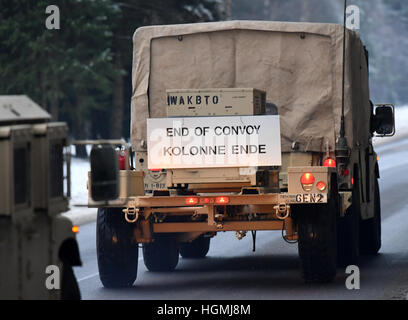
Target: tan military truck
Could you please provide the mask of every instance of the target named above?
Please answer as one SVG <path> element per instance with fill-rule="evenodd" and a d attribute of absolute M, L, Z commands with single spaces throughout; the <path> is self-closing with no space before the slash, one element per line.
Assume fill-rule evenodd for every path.
<path fill-rule="evenodd" d="M 68 219 L 59 214 L 68 210 L 69 186 L 69 159 L 65 153 L 69 140 L 67 124 L 60 122 L 50 122 L 50 115 L 24 94 L 14 96 L 0 96 L 0 262 L 0 299 L 80 299 L 80 292 L 71 266 L 81 265 L 75 234 L 77 230 Z"/>
<path fill-rule="evenodd" d="M 211 237 L 222 231 L 235 231 L 239 240 L 247 231 L 278 230 L 287 242 L 297 242 L 304 281 L 330 281 L 334 279 L 337 266 L 356 263 L 360 253 L 376 254 L 381 245 L 380 197 L 378 183 L 379 169 L 372 143 L 373 135 L 392 135 L 394 131 L 394 109 L 392 105 L 374 105 L 370 102 L 368 79 L 368 54 L 357 33 L 332 24 L 240 21 L 144 27 L 137 30 L 133 38 L 134 50 L 131 136 L 132 140 L 131 169 L 144 172 L 146 195 L 135 194 L 100 203 L 97 226 L 98 260 L 101 281 L 104 286 L 132 286 L 137 274 L 138 244 L 142 244 L 144 263 L 150 271 L 174 270 L 181 256 L 187 258 L 202 258 L 208 253 Z M 111 200 L 118 197 L 117 186 L 108 190 L 94 189 L 97 194 L 90 193 L 90 198 Z M 95 182 L 103 189 L 103 179 L 94 171 Z M 102 152 L 94 157 L 94 167 L 103 160 Z M 117 176 L 112 165 L 112 176 L 106 180 L 114 183 Z M 154 179 L 160 180 L 158 188 L 154 188 Z"/>

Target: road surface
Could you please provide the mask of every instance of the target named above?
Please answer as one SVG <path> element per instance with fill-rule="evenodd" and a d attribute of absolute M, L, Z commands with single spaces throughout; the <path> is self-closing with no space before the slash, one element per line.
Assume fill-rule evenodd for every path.
<path fill-rule="evenodd" d="M 257 232 L 257 251 L 252 253 L 252 242 L 250 233 L 242 240 L 238 242 L 233 232 L 221 233 L 212 239 L 211 248 L 207 257 L 200 260 L 190 260 L 181 258 L 175 271 L 164 273 L 151 273 L 145 268 L 140 250 L 138 277 L 133 287 L 126 289 L 105 289 L 99 279 L 96 257 L 95 238 L 95 222 L 81 226 L 78 237 L 83 267 L 75 268 L 83 299 L 150 299 L 154 300 L 165 299 L 246 299 L 251 300 L 274 299 L 407 299 L 408 287 L 408 139 L 384 145 L 376 149 L 380 157 L 379 163 L 381 175 L 380 184 L 382 212 L 382 247 L 379 254 L 373 257 L 361 257 L 359 264 L 361 277 L 360 290 L 347 290 L 345 286 L 346 273 L 344 269 L 339 268 L 336 280 L 329 284 L 304 284 L 300 277 L 297 244 L 289 244 L 283 241 L 279 231 Z"/>

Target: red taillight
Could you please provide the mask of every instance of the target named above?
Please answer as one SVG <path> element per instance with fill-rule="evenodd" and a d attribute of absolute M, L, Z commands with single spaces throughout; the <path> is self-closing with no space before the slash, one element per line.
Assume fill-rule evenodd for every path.
<path fill-rule="evenodd" d="M 228 204 L 229 202 L 229 197 L 225 196 L 220 196 L 216 198 L 216 203 L 219 204 Z"/>
<path fill-rule="evenodd" d="M 318 183 L 317 181 L 316 188 L 320 191 L 324 191 L 326 189 L 326 185 L 323 181 L 319 181 Z"/>
<path fill-rule="evenodd" d="M 199 198 L 199 203 L 202 204 L 207 204 L 214 203 L 215 199 L 214 198 L 210 198 L 206 197 L 204 198 Z"/>
<path fill-rule="evenodd" d="M 198 198 L 196 197 L 189 197 L 185 199 L 186 204 L 190 205 L 194 205 L 198 204 Z"/>
<path fill-rule="evenodd" d="M 219 196 L 214 199 L 214 198 L 207 198 L 209 197 L 204 198 L 192 197 L 185 198 L 185 203 L 188 205 L 196 205 L 200 203 L 201 204 L 207 204 L 214 203 L 214 200 L 216 204 L 228 204 L 229 202 L 229 197 L 225 196 Z"/>
<path fill-rule="evenodd" d="M 158 172 L 162 170 L 163 169 L 148 169 L 153 172 Z"/>
<path fill-rule="evenodd" d="M 336 162 L 335 160 L 331 158 L 328 158 L 324 161 L 323 166 L 328 167 L 336 167 Z"/>
<path fill-rule="evenodd" d="M 312 173 L 307 173 L 309 172 L 302 174 L 300 181 L 304 190 L 308 192 L 312 190 L 315 179 Z"/>

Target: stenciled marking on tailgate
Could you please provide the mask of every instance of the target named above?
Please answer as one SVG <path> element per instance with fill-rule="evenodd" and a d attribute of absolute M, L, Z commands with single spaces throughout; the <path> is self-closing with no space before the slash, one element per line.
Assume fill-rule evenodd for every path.
<path fill-rule="evenodd" d="M 327 194 L 325 193 L 314 193 L 312 194 L 281 194 L 279 199 L 287 203 L 327 203 Z"/>

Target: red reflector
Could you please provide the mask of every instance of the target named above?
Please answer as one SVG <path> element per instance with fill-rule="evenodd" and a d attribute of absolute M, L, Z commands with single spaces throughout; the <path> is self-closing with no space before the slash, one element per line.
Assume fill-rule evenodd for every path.
<path fill-rule="evenodd" d="M 203 202 L 207 204 L 210 203 L 210 199 L 208 198 L 204 198 Z"/>
<path fill-rule="evenodd" d="M 163 169 L 148 169 L 153 172 L 158 172 L 162 170 Z"/>
<path fill-rule="evenodd" d="M 216 198 L 216 203 L 219 204 L 228 204 L 229 202 L 229 197 L 224 196 L 220 196 Z"/>
<path fill-rule="evenodd" d="M 336 167 L 336 162 L 335 160 L 331 158 L 328 158 L 324 161 L 323 166 L 328 167 Z"/>
<path fill-rule="evenodd" d="M 349 171 L 347 168 L 343 170 L 342 173 L 343 176 L 348 176 L 349 175 Z"/>
<path fill-rule="evenodd" d="M 121 170 L 125 170 L 126 168 L 125 162 L 126 160 L 126 152 L 124 151 L 120 151 L 118 155 L 119 165 L 119 169 Z"/>
<path fill-rule="evenodd" d="M 352 176 L 351 180 L 351 184 L 354 185 L 354 178 Z"/>
<path fill-rule="evenodd" d="M 185 199 L 186 204 L 191 205 L 196 205 L 198 202 L 198 198 L 196 197 L 189 197 Z"/>
<path fill-rule="evenodd" d="M 307 184 L 305 185 L 314 184 L 315 180 L 315 179 L 312 173 L 304 173 L 301 177 L 300 181 L 302 185 L 303 184 Z"/>
<path fill-rule="evenodd" d="M 319 181 L 316 185 L 317 189 L 320 191 L 324 191 L 326 189 L 326 185 L 323 181 Z"/>

